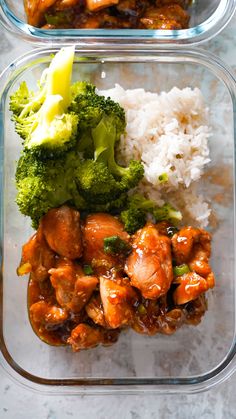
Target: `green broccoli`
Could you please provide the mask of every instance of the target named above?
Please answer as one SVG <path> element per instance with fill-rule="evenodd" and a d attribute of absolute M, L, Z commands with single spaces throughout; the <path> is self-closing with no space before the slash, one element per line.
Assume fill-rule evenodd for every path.
<path fill-rule="evenodd" d="M 167 220 L 174 224 L 177 222 L 181 221 L 182 217 L 181 213 L 175 209 L 168 203 L 164 204 L 162 207 L 158 207 L 154 201 L 150 200 L 139 194 L 134 194 L 128 198 L 127 208 L 120 212 L 120 216 L 123 223 L 126 231 L 131 234 L 144 226 L 147 220 L 148 213 L 154 218 L 156 222 Z"/>
<path fill-rule="evenodd" d="M 156 221 L 158 222 L 167 220 L 168 221 L 172 222 L 173 224 L 177 223 L 182 220 L 182 216 L 181 212 L 172 207 L 169 203 L 165 203 L 162 207 L 157 207 L 153 209 L 153 215 Z"/>
<path fill-rule="evenodd" d="M 21 213 L 31 218 L 33 227 L 37 228 L 40 219 L 49 209 L 60 206 L 65 203 L 73 205 L 80 209 L 86 209 L 86 203 L 79 193 L 77 187 L 74 176 L 74 172 L 78 164 L 78 158 L 74 152 L 70 152 L 64 157 L 56 159 L 50 159 L 43 161 L 34 158 L 31 153 L 23 152 L 18 162 L 15 177 L 16 181 L 17 193 L 16 201 Z"/>
<path fill-rule="evenodd" d="M 106 204 L 114 200 L 118 199 L 121 195 L 137 185 L 143 176 L 144 172 L 143 166 L 140 161 L 132 160 L 128 167 L 123 167 L 117 164 L 115 160 L 115 148 L 120 136 L 125 130 L 125 116 L 124 111 L 119 104 L 113 102 L 110 98 L 106 99 L 104 97 L 96 95 L 91 86 L 87 84 L 78 84 L 77 88 L 81 93 L 77 95 L 71 104 L 70 109 L 80 114 L 79 130 L 80 134 L 77 150 L 82 153 L 85 160 L 76 173 L 79 192 L 90 202 L 96 202 L 99 204 Z"/>
<path fill-rule="evenodd" d="M 112 236 L 104 238 L 104 252 L 111 255 L 119 255 L 124 254 L 122 255 L 126 256 L 131 252 L 132 248 L 132 246 L 127 242 L 123 240 L 118 236 Z"/>
<path fill-rule="evenodd" d="M 110 172 L 119 182 L 119 187 L 121 191 L 125 192 L 134 187 L 138 185 L 139 181 L 143 178 L 144 170 L 142 163 L 139 161 L 131 160 L 128 167 L 123 167 L 117 164 L 115 160 L 115 144 L 117 140 L 117 130 L 116 119 L 115 121 L 112 115 L 110 116 L 104 116 L 98 124 L 92 131 L 92 136 L 95 150 L 94 155 L 95 161 L 105 164 L 108 168 Z"/>
<path fill-rule="evenodd" d="M 104 201 L 102 193 L 99 197 L 94 193 L 95 199 L 90 201 L 90 196 L 85 193 L 81 194 L 78 183 L 78 177 L 84 169 L 88 174 L 88 169 L 86 166 L 89 161 L 82 161 L 77 152 L 73 150 L 56 159 L 41 160 L 37 158 L 31 153 L 24 151 L 18 161 L 15 177 L 17 190 L 17 194 L 16 201 L 21 213 L 31 218 L 33 227 L 37 228 L 40 219 L 49 209 L 60 206 L 65 203 L 74 206 L 80 211 L 93 212 L 105 212 L 118 211 L 124 207 L 127 198 L 126 194 L 120 194 L 116 199 L 114 194 L 112 199 L 108 200 L 109 192 L 106 191 L 107 195 Z M 104 178 L 104 183 L 107 182 L 107 188 L 114 181 L 113 177 L 110 181 Z M 104 175 L 107 170 L 105 167 Z"/>
<path fill-rule="evenodd" d="M 101 204 L 105 204 L 118 198 L 122 192 L 120 189 L 119 184 L 111 174 L 107 166 L 102 163 L 96 162 L 93 160 L 88 159 L 81 162 L 77 169 L 75 173 L 77 185 L 81 195 L 88 201 L 92 203 Z"/>
<path fill-rule="evenodd" d="M 13 113 L 13 119 L 15 123 L 16 132 L 23 138 L 24 149 L 29 150 L 34 153 L 38 153 L 39 157 L 51 157 L 73 147 L 76 141 L 79 118 L 79 116 L 72 112 L 68 113 L 68 107 L 72 99 L 70 86 L 74 53 L 74 47 L 67 47 L 60 50 L 54 57 L 47 71 L 45 79 L 40 85 L 38 92 L 34 93 L 28 89 L 24 81 L 19 88 L 10 98 L 10 109 Z"/>
<path fill-rule="evenodd" d="M 136 208 L 132 206 L 131 206 L 124 210 L 120 213 L 121 220 L 124 225 L 125 230 L 130 234 L 132 234 L 136 231 L 144 226 L 146 222 L 146 212 L 139 208 Z"/>
<path fill-rule="evenodd" d="M 112 100 L 98 95 L 95 86 L 86 81 L 79 81 L 70 86 L 74 53 L 74 49 L 69 47 L 61 50 L 54 57 L 46 73 L 42 75 L 39 91 L 35 93 L 28 89 L 26 83 L 22 83 L 17 91 L 11 96 L 10 105 L 15 122 L 16 130 L 24 140 L 22 155 L 18 162 L 16 173 L 16 184 L 18 192 L 16 200 L 21 212 L 31 217 L 33 225 L 37 226 L 40 219 L 49 209 L 67 203 L 83 211 L 102 211 L 117 212 L 124 208 L 127 198 L 127 192 L 138 184 L 144 173 L 143 165 L 139 161 L 131 160 L 128 167 L 122 167 L 115 161 L 115 149 L 121 135 L 125 133 L 126 122 L 124 109 Z"/>
<path fill-rule="evenodd" d="M 79 115 L 80 119 L 78 128 L 80 132 L 84 130 L 90 130 L 96 127 L 97 125 L 105 115 L 111 117 L 116 130 L 116 140 L 119 140 L 120 136 L 125 132 L 126 121 L 125 120 L 125 114 L 124 110 L 120 105 L 109 98 L 106 98 L 97 94 L 95 86 L 87 82 L 78 82 L 73 85 L 71 89 L 72 95 L 72 99 L 71 103 L 69 107 L 69 111 Z"/>

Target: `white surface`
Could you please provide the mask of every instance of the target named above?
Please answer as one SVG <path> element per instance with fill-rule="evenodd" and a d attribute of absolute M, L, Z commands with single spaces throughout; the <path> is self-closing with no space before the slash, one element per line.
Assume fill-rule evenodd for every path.
<path fill-rule="evenodd" d="M 19 386 L 14 382 L 0 368 L 0 419 L 7 419 L 65 419 L 69 418 L 98 419 L 114 419 L 118 418 L 131 419 L 147 419 L 158 418 L 165 419 L 169 418 L 184 419 L 200 418 L 205 419 L 236 419 L 236 374 L 221 385 L 205 393 L 196 395 L 158 396 L 87 396 L 74 396 L 68 397 L 39 395 Z M 214 40 L 204 46 L 217 54 L 236 70 L 236 16 L 227 29 Z M 32 47 L 4 33 L 0 27 L 0 71 L 11 61 L 25 51 Z"/>

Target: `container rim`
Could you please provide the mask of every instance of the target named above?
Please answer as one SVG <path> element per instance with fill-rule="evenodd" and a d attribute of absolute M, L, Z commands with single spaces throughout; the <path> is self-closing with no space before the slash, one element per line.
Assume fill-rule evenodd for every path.
<path fill-rule="evenodd" d="M 9 8 L 4 0 L 0 0 L 0 14 L 1 18 L 0 23 L 9 31 L 18 36 L 23 37 L 27 41 L 31 42 L 37 45 L 47 44 L 60 45 L 63 37 L 63 42 L 70 43 L 75 43 L 85 50 L 88 45 L 92 45 L 98 48 L 106 46 L 114 49 L 119 48 L 119 45 L 125 46 L 132 42 L 134 50 L 141 45 L 144 47 L 158 45 L 158 47 L 175 44 L 184 45 L 193 45 L 201 43 L 211 39 L 224 29 L 231 19 L 236 9 L 236 0 L 221 0 L 217 8 L 212 15 L 200 24 L 189 29 L 175 30 L 147 30 L 125 29 L 98 29 L 94 30 L 84 29 L 72 29 L 48 30 L 37 28 L 28 24 L 24 21 L 18 18 Z"/>
<path fill-rule="evenodd" d="M 16 381 L 32 390 L 54 394 L 109 394 L 120 393 L 127 394 L 148 393 L 197 393 L 208 389 L 222 382 L 233 374 L 236 369 L 236 335 L 235 331 L 231 347 L 226 357 L 213 369 L 204 374 L 187 378 L 114 378 L 48 379 L 35 376 L 22 369 L 12 358 L 4 341 L 3 328 L 3 259 L 2 250 L 0 245 L 0 260 L 1 264 L 0 285 L 0 348 L 1 352 L 0 363 L 6 372 Z M 197 48 L 186 49 L 182 48 L 143 50 L 123 50 L 110 52 L 106 50 L 88 49 L 82 51 L 76 48 L 77 60 L 81 59 L 96 62 L 96 59 L 103 62 L 128 62 L 136 61 L 143 62 L 167 62 L 200 64 L 213 72 L 215 76 L 221 80 L 229 91 L 232 100 L 234 120 L 236 115 L 236 79 L 227 65 L 213 54 Z M 3 72 L 0 76 L 0 128 L 3 127 L 2 118 L 4 111 L 5 100 L 12 83 L 28 68 L 35 66 L 40 62 L 47 62 L 51 59 L 51 55 L 58 51 L 58 47 L 31 50 L 12 62 Z M 3 129 L 0 129 L 0 170 L 2 170 L 4 159 L 3 136 Z M 1 212 L 0 217 L 0 240 L 2 244 L 3 232 L 3 197 L 0 193 Z M 4 173 L 1 177 L 2 187 L 4 182 Z M 236 138 L 236 129 L 234 125 L 234 138 Z M 236 185 L 235 184 L 234 197 L 236 193 Z"/>

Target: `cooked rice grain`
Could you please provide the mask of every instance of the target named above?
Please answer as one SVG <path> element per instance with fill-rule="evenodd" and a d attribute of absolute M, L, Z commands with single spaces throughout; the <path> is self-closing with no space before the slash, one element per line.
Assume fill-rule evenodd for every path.
<path fill-rule="evenodd" d="M 99 93 L 116 100 L 125 109 L 127 122 L 126 135 L 122 136 L 118 149 L 119 160 L 127 164 L 131 158 L 139 159 L 143 162 L 145 170 L 145 180 L 141 186 L 141 190 L 149 196 L 156 195 L 156 203 L 162 203 L 165 195 L 178 190 L 184 202 L 185 188 L 189 188 L 191 183 L 199 180 L 205 165 L 210 161 L 208 143 L 210 132 L 208 124 L 209 112 L 205 104 L 201 91 L 197 88 L 192 89 L 188 87 L 181 90 L 175 86 L 170 92 L 163 92 L 159 94 L 147 92 L 143 89 L 124 90 L 118 83 L 114 88 Z M 188 199 L 189 213 L 198 220 L 200 225 L 205 226 L 210 212 L 208 205 L 201 199 L 189 192 Z M 168 180 L 163 182 L 162 177 L 163 173 Z M 154 189 L 150 194 L 150 185 Z"/>

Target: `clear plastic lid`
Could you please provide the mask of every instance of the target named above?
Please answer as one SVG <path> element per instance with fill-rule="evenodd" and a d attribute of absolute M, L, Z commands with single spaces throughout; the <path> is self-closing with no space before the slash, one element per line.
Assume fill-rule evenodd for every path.
<path fill-rule="evenodd" d="M 24 11 L 23 0 L 0 0 L 0 9 L 2 20 L 2 24 L 10 31 L 35 44 L 50 43 L 57 45 L 61 43 L 75 43 L 81 47 L 85 47 L 89 45 L 95 45 L 108 48 L 116 49 L 121 45 L 135 48 L 138 44 L 152 47 L 155 44 L 196 44 L 208 40 L 220 32 L 229 21 L 235 11 L 236 0 L 211 0 L 207 1 L 203 0 L 193 1 L 189 11 L 191 17 L 189 29 L 177 30 L 146 30 L 124 29 L 120 30 L 98 29 L 72 29 L 50 30 L 41 29 L 28 25 Z"/>

